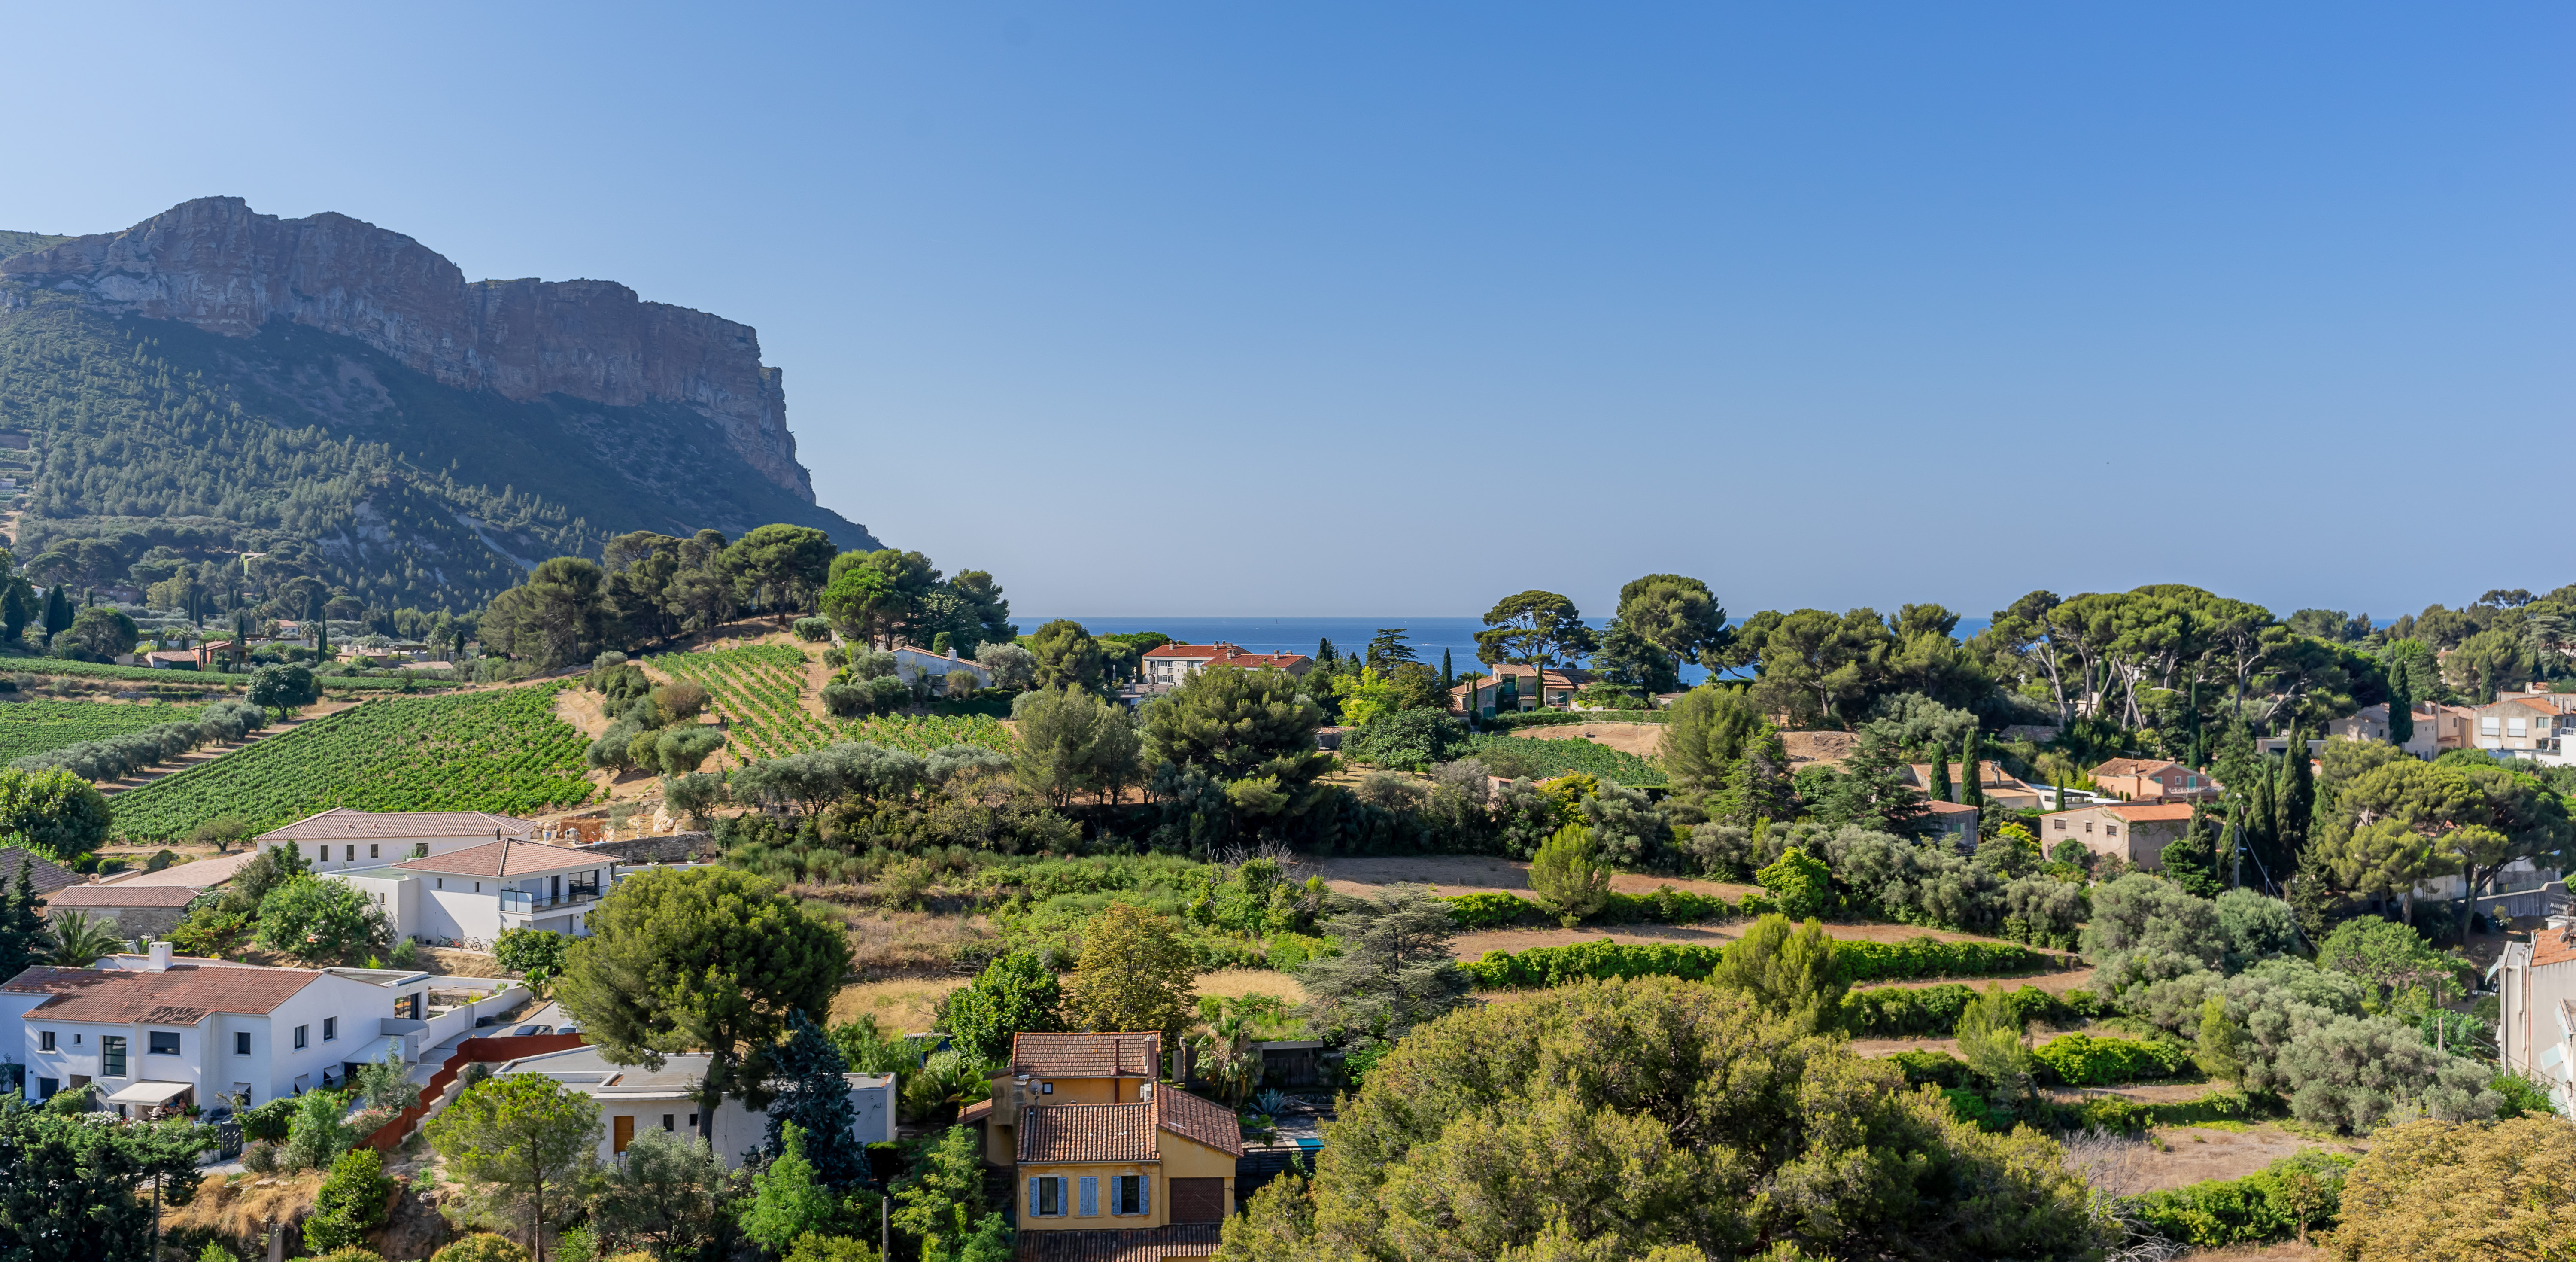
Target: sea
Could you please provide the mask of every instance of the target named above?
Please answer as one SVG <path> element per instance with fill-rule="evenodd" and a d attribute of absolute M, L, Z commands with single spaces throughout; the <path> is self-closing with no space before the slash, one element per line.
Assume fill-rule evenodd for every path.
<path fill-rule="evenodd" d="M 1381 629 L 1399 630 L 1419 661 L 1438 669 L 1444 649 L 1451 654 L 1454 671 L 1480 670 L 1474 633 L 1485 628 L 1477 617 L 1393 616 L 1364 618 L 1264 617 L 1094 617 L 1071 617 L 1094 635 L 1157 631 L 1187 644 L 1231 643 L 1252 652 L 1291 652 L 1316 655 L 1321 641 L 1329 640 L 1339 654 L 1360 652 Z M 1953 634 L 1963 640 L 1982 632 L 1992 621 L 1988 617 L 1962 617 Z M 1707 668 L 1687 664 L 1680 671 L 1685 685 L 1694 685 L 1710 677 Z M 1024 634 L 1056 618 L 1015 618 Z M 1607 619 L 1586 620 L 1598 631 Z"/>
<path fill-rule="evenodd" d="M 1454 671 L 1482 670 L 1473 633 L 1485 628 L 1477 617 L 1396 616 L 1369 618 L 1263 617 L 1208 618 L 1204 617 L 1076 617 L 1070 618 L 1095 635 L 1156 631 L 1188 644 L 1231 643 L 1252 652 L 1292 652 L 1315 656 L 1322 641 L 1329 640 L 1338 654 L 1360 653 L 1381 630 L 1399 630 L 1419 661 L 1436 669 L 1447 651 Z M 1014 619 L 1026 634 L 1054 619 L 1019 616 Z M 1696 683 L 1709 674 L 1703 667 L 1688 666 L 1682 671 L 1686 683 Z M 1590 620 L 1597 630 L 1604 620 Z"/>

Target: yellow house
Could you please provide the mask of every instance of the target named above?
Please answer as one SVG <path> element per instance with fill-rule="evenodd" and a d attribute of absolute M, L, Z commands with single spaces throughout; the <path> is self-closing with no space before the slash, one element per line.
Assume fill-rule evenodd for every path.
<path fill-rule="evenodd" d="M 1009 1074 L 995 1078 L 993 1097 L 962 1112 L 960 1122 L 985 1124 L 987 1161 L 1015 1170 L 1015 1214 L 1022 1259 L 1089 1256 L 1115 1232 L 1113 1253 L 1157 1257 L 1205 1256 L 1234 1203 L 1234 1174 L 1243 1151 L 1237 1119 L 1230 1110 L 1159 1081 L 1161 1036 L 1149 1033 L 1021 1034 L 1014 1041 Z"/>

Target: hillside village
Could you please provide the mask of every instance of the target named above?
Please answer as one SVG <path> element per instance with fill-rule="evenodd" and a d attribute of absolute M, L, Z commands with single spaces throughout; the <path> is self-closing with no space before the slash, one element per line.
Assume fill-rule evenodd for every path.
<path fill-rule="evenodd" d="M 80 1133 L 121 1155 L 79 1185 L 93 1231 L 169 1257 L 602 1258 L 1271 1258 L 1342 1247 L 1394 1256 L 1485 1256 L 1572 1231 L 1621 1256 L 1710 1257 L 1711 1240 L 1788 1239 L 1815 1256 L 1852 1256 L 1861 1219 L 1794 1214 L 1765 1196 L 1832 1143 L 1803 1116 L 1829 1099 L 1880 1135 L 1870 1151 L 1958 1173 L 1929 1181 L 1890 1166 L 1824 1198 L 1907 1198 L 1907 1218 L 1989 1207 L 1925 1256 L 2070 1256 L 2363 1234 L 2353 1201 L 2383 1162 L 2438 1133 L 2533 1154 L 2565 1150 L 2576 1101 L 2576 928 L 2564 890 L 2576 777 L 2576 590 L 2503 593 L 2401 619 L 2268 611 L 2187 587 L 2021 600 L 1971 637 L 1941 608 L 1728 614 L 1699 579 L 1647 575 L 1598 624 L 1544 590 L 1501 599 L 1470 663 L 1420 661 L 1403 628 L 1304 654 L 1015 623 L 993 577 L 775 525 L 737 539 L 627 534 L 400 642 L 289 583 L 214 615 L 30 582 L 8 675 L 0 889 L 0 1144 L 31 1153 Z M 1634 1187 L 1585 1182 L 1630 1225 L 1476 1211 L 1523 1180 L 1610 1180 L 1613 1148 L 1540 1156 L 1499 1121 L 1536 1109 L 1557 1129 L 1647 1127 L 1673 1165 Z M 1745 1057 L 1779 1088 L 1693 1104 L 1612 1085 L 1633 1071 L 1699 1094 Z M 1728 1134 L 1807 1136 L 1750 1149 Z"/>

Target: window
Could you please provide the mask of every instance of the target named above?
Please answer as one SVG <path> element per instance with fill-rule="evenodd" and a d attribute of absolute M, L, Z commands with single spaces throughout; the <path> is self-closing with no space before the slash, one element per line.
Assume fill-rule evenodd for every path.
<path fill-rule="evenodd" d="M 369 857 L 372 859 L 380 857 L 380 846 L 377 844 L 370 844 L 369 849 Z"/>
<path fill-rule="evenodd" d="M 337 1017 L 325 1018 L 323 1025 L 323 1041 L 335 1041 L 337 1037 Z"/>
<path fill-rule="evenodd" d="M 2104 827 L 2104 835 L 2109 836 L 2117 836 L 2117 825 L 2106 824 Z"/>
<path fill-rule="evenodd" d="M 1052 1094 L 1052 1086 L 1051 1082 L 1042 1082 L 1040 1085 L 1041 1095 Z"/>
<path fill-rule="evenodd" d="M 308 1046 L 308 1041 L 309 1026 L 300 1025 L 293 1028 L 292 1048 L 300 1050 Z"/>
<path fill-rule="evenodd" d="M 2067 821 L 2063 818 L 2059 818 L 2054 821 L 2054 829 L 2057 831 L 2066 831 Z"/>
<path fill-rule="evenodd" d="M 251 1055 L 252 1044 L 250 1032 L 235 1032 L 234 1041 L 235 1054 L 239 1056 L 247 1056 Z"/>
<path fill-rule="evenodd" d="M 1040 1176 L 1029 1181 L 1033 1215 L 1039 1217 L 1060 1217 L 1066 1215 L 1065 1198 L 1065 1179 L 1053 1176 Z"/>
<path fill-rule="evenodd" d="M 2481 734 L 2490 735 L 2498 734 L 2500 730 L 2500 721 L 2497 717 L 2481 716 L 2479 720 Z"/>
<path fill-rule="evenodd" d="M 2091 821 L 2087 821 L 2084 826 L 2085 833 L 2092 833 L 2095 829 L 2095 824 Z"/>
<path fill-rule="evenodd" d="M 661 1116 L 661 1121 L 662 1129 L 666 1132 L 671 1132 L 675 1130 L 674 1121 L 674 1115 L 666 1115 Z"/>
<path fill-rule="evenodd" d="M 1147 1213 L 1146 1178 L 1136 1175 L 1124 1175 L 1114 1178 L 1112 1213 L 1118 1215 L 1142 1215 Z"/>
<path fill-rule="evenodd" d="M 60 1083 L 58 1079 L 41 1077 L 37 1080 L 39 1091 L 40 1100 L 49 1100 L 60 1091 Z"/>
<path fill-rule="evenodd" d="M 443 878 L 436 878 L 436 888 L 443 889 Z"/>
<path fill-rule="evenodd" d="M 41 1051 L 51 1052 L 57 1050 L 55 1031 L 46 1030 L 39 1033 Z"/>
<path fill-rule="evenodd" d="M 176 1056 L 180 1054 L 180 1035 L 176 1032 L 155 1031 L 147 1033 L 148 1045 L 147 1050 L 149 1054 Z"/>
<path fill-rule="evenodd" d="M 103 1036 L 101 1048 L 101 1075 L 112 1077 L 123 1077 L 127 1074 L 126 1051 L 126 1039 L 122 1036 Z"/>
<path fill-rule="evenodd" d="M 697 1128 L 699 1123 L 699 1115 L 694 1113 L 687 1115 L 687 1125 L 693 1130 Z"/>
<path fill-rule="evenodd" d="M 317 845 L 316 853 L 319 860 L 328 862 L 328 847 L 325 843 L 324 845 Z"/>

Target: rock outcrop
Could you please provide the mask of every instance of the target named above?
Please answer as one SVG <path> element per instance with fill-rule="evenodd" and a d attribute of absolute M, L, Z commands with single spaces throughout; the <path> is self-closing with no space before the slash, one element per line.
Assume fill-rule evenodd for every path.
<path fill-rule="evenodd" d="M 214 197 L 188 201 L 122 232 L 87 236 L 0 260 L 0 296 L 0 311 L 30 301 L 15 285 L 77 295 L 109 312 L 182 322 L 224 335 L 248 337 L 277 319 L 355 338 L 450 387 L 486 389 L 520 402 L 555 395 L 624 407 L 658 401 L 684 405 L 709 418 L 752 469 L 810 504 L 816 499 L 786 423 L 780 371 L 762 365 L 755 329 L 698 311 L 643 300 L 614 281 L 467 280 L 453 262 L 408 237 L 335 212 L 288 220 L 255 212 L 240 198 Z"/>

